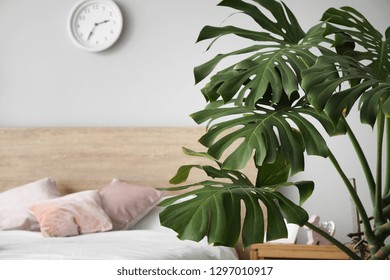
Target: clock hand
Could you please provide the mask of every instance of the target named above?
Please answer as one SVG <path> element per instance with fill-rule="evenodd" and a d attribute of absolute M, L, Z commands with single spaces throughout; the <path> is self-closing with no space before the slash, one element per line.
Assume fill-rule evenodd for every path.
<path fill-rule="evenodd" d="M 93 32 L 96 26 L 96 23 L 90 32 L 88 36 L 87 40 L 91 40 L 90 39 L 93 34 Z"/>
<path fill-rule="evenodd" d="M 104 20 L 104 21 L 96 23 L 94 25 L 88 36 L 87 40 L 90 40 L 91 37 L 94 33 L 95 28 L 99 25 L 102 24 L 109 22 L 111 20 Z"/>
<path fill-rule="evenodd" d="M 111 20 L 104 20 L 104 21 L 97 23 L 95 23 L 95 26 L 109 22 Z"/>

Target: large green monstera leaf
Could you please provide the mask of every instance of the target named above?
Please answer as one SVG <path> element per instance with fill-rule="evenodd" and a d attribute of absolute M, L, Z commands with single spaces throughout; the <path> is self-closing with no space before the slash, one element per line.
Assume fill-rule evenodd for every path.
<path fill-rule="evenodd" d="M 314 125 L 306 117 L 313 117 L 319 121 L 329 134 L 333 134 L 335 128 L 332 123 L 325 114 L 320 114 L 315 110 L 303 102 L 297 102 L 293 105 L 289 106 L 281 106 L 282 102 L 272 107 L 258 105 L 256 111 L 247 107 L 229 107 L 229 104 L 224 104 L 220 102 L 211 102 L 207 108 L 191 115 L 198 124 L 207 121 L 215 122 L 216 120 L 223 119 L 211 125 L 205 135 L 201 137 L 200 143 L 209 148 L 208 153 L 219 160 L 226 150 L 236 142 L 241 141 L 241 143 L 227 156 L 222 165 L 226 169 L 243 169 L 252 156 L 253 150 L 255 151 L 255 161 L 258 166 L 275 161 L 278 151 L 282 150 L 291 167 L 292 174 L 304 170 L 304 152 L 314 155 L 319 155 L 325 157 L 328 155 L 328 149 L 325 141 Z M 236 128 L 233 132 L 226 134 L 226 130 Z M 232 119 L 225 121 L 223 120 L 227 115 Z M 225 133 L 225 137 L 218 137 Z"/>
<path fill-rule="evenodd" d="M 212 166 L 189 165 L 180 167 L 171 183 L 181 183 L 186 180 L 191 169 L 195 168 L 204 171 L 207 175 L 216 180 L 207 180 L 194 184 L 169 189 L 173 190 L 182 190 L 194 187 L 199 187 L 182 194 L 165 200 L 159 205 L 167 207 L 160 214 L 161 225 L 172 229 L 177 232 L 180 239 L 188 239 L 200 242 L 206 235 L 210 244 L 234 247 L 241 234 L 244 247 L 257 243 L 263 243 L 265 238 L 271 240 L 288 237 L 285 221 L 303 226 L 308 219 L 308 215 L 305 210 L 287 198 L 280 192 L 281 188 L 294 186 L 298 189 L 300 196 L 299 204 L 303 203 L 312 193 L 315 185 L 311 182 L 299 182 L 291 183 L 286 181 L 289 170 L 282 155 L 277 157 L 275 165 L 264 165 L 256 182 L 264 184 L 255 187 L 245 175 L 238 171 L 227 170 L 220 168 L 221 164 L 214 159 L 216 167 Z M 186 154 L 200 156 L 206 156 L 211 159 L 209 155 L 195 152 L 185 149 Z M 242 221 L 241 213 L 242 201 L 245 206 L 245 214 Z"/>
<path fill-rule="evenodd" d="M 253 108 L 258 100 L 262 98 L 270 86 L 272 93 L 272 102 L 277 104 L 284 94 L 290 95 L 298 90 L 298 79 L 301 71 L 314 63 L 317 57 L 311 51 L 312 47 L 325 49 L 319 46 L 319 42 L 324 42 L 323 36 L 324 28 L 320 25 L 314 27 L 306 34 L 301 28 L 291 11 L 282 3 L 272 0 L 259 0 L 246 2 L 239 0 L 224 0 L 219 5 L 233 8 L 251 17 L 260 27 L 262 31 L 247 30 L 231 26 L 219 27 L 206 26 L 200 33 L 198 41 L 215 38 L 211 45 L 222 36 L 231 34 L 255 41 L 255 45 L 226 54 L 219 54 L 213 59 L 194 69 L 195 79 L 197 83 L 207 77 L 223 59 L 237 55 L 247 54 L 250 56 L 225 69 L 219 71 L 202 90 L 207 101 L 214 101 L 221 99 L 226 103 L 235 98 L 235 105 L 244 104 Z M 256 6 L 248 2 L 253 2 L 259 4 L 274 16 L 275 21 L 270 19 Z"/>
<path fill-rule="evenodd" d="M 329 53 L 322 45 L 331 42 L 323 38 L 324 24 L 316 25 L 305 34 L 291 11 L 281 2 L 270 0 L 243 1 L 239 0 L 224 0 L 219 5 L 233 8 L 251 17 L 259 26 L 261 31 L 243 29 L 231 26 L 217 27 L 206 26 L 200 33 L 198 41 L 215 38 L 211 44 L 222 36 L 231 34 L 255 41 L 253 46 L 225 54 L 219 54 L 214 58 L 200 66 L 196 67 L 194 71 L 196 82 L 200 82 L 211 74 L 222 60 L 228 57 L 247 55 L 246 58 L 214 74 L 201 91 L 209 104 L 205 109 L 190 115 L 198 124 L 209 122 L 207 133 L 199 141 L 208 148 L 208 153 L 217 159 L 221 158 L 225 151 L 234 144 L 236 147 L 223 162 L 223 168 L 235 170 L 244 168 L 254 154 L 257 166 L 275 161 L 277 152 L 281 149 L 289 163 L 293 174 L 304 169 L 304 153 L 328 157 L 328 148 L 316 126 L 312 124 L 314 118 L 329 134 L 344 133 L 343 129 L 335 127 L 326 114 L 317 112 L 307 101 L 306 95 L 300 89 L 301 72 L 314 64 L 317 59 L 318 52 Z M 264 10 L 268 11 L 275 19 L 269 18 L 265 15 Z"/>
<path fill-rule="evenodd" d="M 327 21 L 327 34 L 335 36 L 335 46 L 340 56 L 324 56 L 319 59 L 314 66 L 307 70 L 303 71 L 303 79 L 302 86 L 308 93 L 308 100 L 319 111 L 325 110 L 335 123 L 345 114 L 347 114 L 359 99 L 359 105 L 361 122 L 374 126 L 379 112 L 390 116 L 390 56 L 390 28 L 386 32 L 386 38 L 371 25 L 364 16 L 352 8 L 346 7 L 339 10 L 334 8 L 330 9 L 324 14 L 323 19 Z M 356 45 L 361 47 L 355 50 Z"/>

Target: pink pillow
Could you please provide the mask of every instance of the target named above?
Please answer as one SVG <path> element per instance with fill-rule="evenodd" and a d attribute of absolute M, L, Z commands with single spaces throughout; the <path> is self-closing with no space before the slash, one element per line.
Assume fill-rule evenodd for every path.
<path fill-rule="evenodd" d="M 115 178 L 110 184 L 102 189 L 100 193 L 102 200 L 103 209 L 111 219 L 114 230 L 130 229 L 133 226 L 157 205 L 163 193 L 152 187 L 142 186 L 121 181 Z"/>
<path fill-rule="evenodd" d="M 17 187 L 0 193 L 0 230 L 24 230 L 39 231 L 39 224 L 33 215 L 30 214 L 29 209 L 33 204 L 60 196 L 55 181 L 51 178 L 46 178 Z"/>
<path fill-rule="evenodd" d="M 33 205 L 31 208 L 31 213 L 36 217 L 40 224 L 42 235 L 48 237 L 62 237 L 88 233 L 106 231 L 112 229 L 112 225 L 109 217 L 106 215 L 101 206 L 101 202 L 99 194 L 97 190 L 92 190 L 75 193 Z"/>

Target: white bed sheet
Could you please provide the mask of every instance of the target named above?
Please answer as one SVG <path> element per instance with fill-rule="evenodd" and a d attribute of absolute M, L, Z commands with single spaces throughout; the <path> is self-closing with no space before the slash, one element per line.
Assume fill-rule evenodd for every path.
<path fill-rule="evenodd" d="M 67 259 L 71 260 L 92 259 L 94 260 L 105 259 L 117 260 L 122 259 L 132 260 L 165 259 L 171 260 L 186 259 L 237 259 L 235 249 L 217 246 L 211 246 L 204 242 L 183 241 L 178 239 L 173 232 L 167 232 L 148 230 L 129 230 L 125 231 L 116 231 L 82 235 L 73 237 L 59 238 L 43 238 L 40 232 L 18 231 L 4 231 L 0 232 L 0 259 L 37 259 L 50 260 Z"/>

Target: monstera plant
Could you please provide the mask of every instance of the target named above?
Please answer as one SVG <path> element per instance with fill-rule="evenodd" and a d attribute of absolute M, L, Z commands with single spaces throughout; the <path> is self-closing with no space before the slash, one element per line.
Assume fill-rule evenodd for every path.
<path fill-rule="evenodd" d="M 215 245 L 234 246 L 241 237 L 244 246 L 288 236 L 285 221 L 311 228 L 332 242 L 354 259 L 363 257 L 308 222 L 308 215 L 302 205 L 310 196 L 314 188 L 314 181 L 289 182 L 290 176 L 304 170 L 305 154 L 321 156 L 330 160 L 341 177 L 358 211 L 364 227 L 364 237 L 369 249 L 369 259 L 384 259 L 390 255 L 390 246 L 385 240 L 390 234 L 390 152 L 387 152 L 387 167 L 382 166 L 384 150 L 390 151 L 390 51 L 390 29 L 383 35 L 372 26 L 364 16 L 351 7 L 331 8 L 325 12 L 321 21 L 306 32 L 302 29 L 293 13 L 284 3 L 273 0 L 224 0 L 218 5 L 232 8 L 253 19 L 259 30 L 249 30 L 229 25 L 220 27 L 206 26 L 201 30 L 198 41 L 211 40 L 210 48 L 221 36 L 233 35 L 254 41 L 251 46 L 217 56 L 194 69 L 196 83 L 209 79 L 201 91 L 207 103 L 204 109 L 191 115 L 197 124 L 207 123 L 206 133 L 198 141 L 208 149 L 204 152 L 198 152 L 183 148 L 187 155 L 207 158 L 211 165 L 185 165 L 180 168 L 170 183 L 181 184 L 186 181 L 192 169 L 199 169 L 205 173 L 205 180 L 194 184 L 171 188 L 170 190 L 188 190 L 182 194 L 166 200 L 161 204 L 167 208 L 160 214 L 161 224 L 178 232 L 178 238 L 198 241 L 207 236 L 208 242 Z M 344 134 L 348 136 L 360 160 L 370 193 L 373 209 L 373 226 L 370 216 L 348 178 L 321 133 L 326 133 L 330 136 Z M 353 106 L 359 107 L 361 125 L 377 126 L 377 162 L 375 171 L 371 169 L 357 139 L 348 123 L 348 115 Z M 287 188 L 295 188 L 299 194 L 299 201 L 295 202 L 286 197 L 281 190 Z M 251 179 L 240 171 L 248 164 L 253 164 L 257 170 L 257 176 Z M 237 62 L 221 70 L 220 61 L 237 56 Z M 245 205 L 245 214 L 240 210 Z"/>

